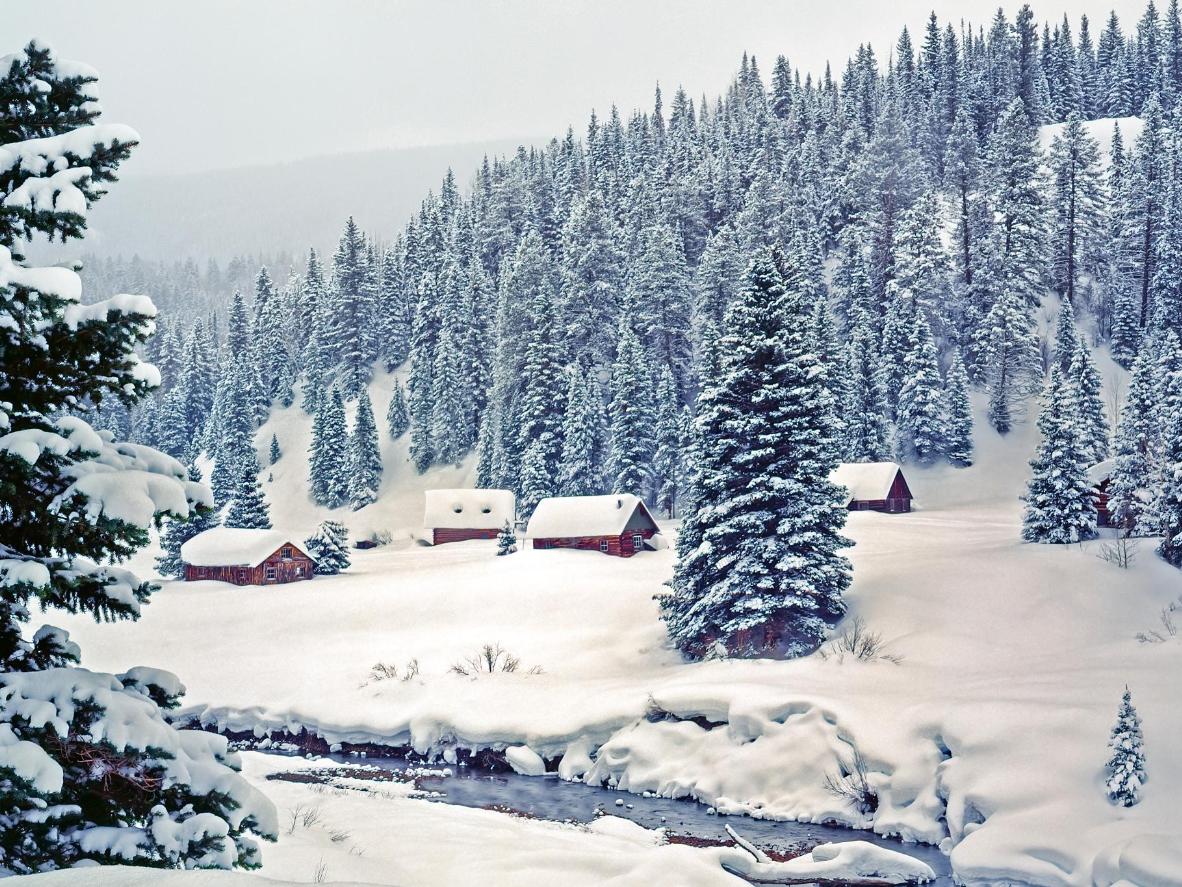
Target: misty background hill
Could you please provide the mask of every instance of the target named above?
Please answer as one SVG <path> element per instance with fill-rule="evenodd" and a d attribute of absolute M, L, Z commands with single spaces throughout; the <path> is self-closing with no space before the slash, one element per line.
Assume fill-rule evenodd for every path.
<path fill-rule="evenodd" d="M 509 139 L 473 143 L 372 151 L 316 157 L 290 162 L 175 175 L 126 175 L 108 197 L 95 204 L 82 250 L 96 257 L 139 256 L 145 259 L 167 261 L 192 258 L 202 263 L 211 256 L 220 259 L 243 255 L 268 255 L 288 250 L 298 254 L 311 246 L 327 251 L 335 246 L 345 219 L 352 214 L 362 229 L 383 238 L 394 236 L 418 208 L 428 188 L 435 191 L 449 166 L 463 183 L 485 155 L 510 154 L 529 139 Z"/>

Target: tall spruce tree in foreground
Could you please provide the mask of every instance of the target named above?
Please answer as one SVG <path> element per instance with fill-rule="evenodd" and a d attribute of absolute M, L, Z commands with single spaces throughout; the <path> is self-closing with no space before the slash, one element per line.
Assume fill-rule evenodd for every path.
<path fill-rule="evenodd" d="M 360 392 L 353 431 L 349 438 L 349 498 L 355 511 L 376 501 L 383 470 L 383 466 L 372 405 L 367 391 L 364 387 Z"/>
<path fill-rule="evenodd" d="M 1115 460 L 1110 491 L 1109 507 L 1116 525 L 1138 535 L 1155 535 L 1155 527 L 1146 500 L 1152 487 L 1155 459 L 1154 447 L 1156 438 L 1157 401 L 1153 389 L 1155 354 L 1148 341 L 1134 362 L 1115 437 Z"/>
<path fill-rule="evenodd" d="M 683 532 L 698 544 L 690 550 L 680 549 L 672 590 L 660 603 L 673 641 L 688 656 L 701 657 L 720 647 L 731 655 L 801 655 L 814 649 L 844 612 L 842 596 L 850 581 L 849 563 L 838 550 L 849 543 L 839 534 L 845 520 L 839 490 L 827 479 L 835 466 L 833 405 L 822 368 L 806 342 L 807 312 L 798 292 L 785 292 L 783 276 L 772 258 L 760 258 L 749 269 L 747 286 L 728 310 L 720 379 L 703 391 L 698 403 L 696 468 L 691 513 L 685 517 Z"/>
<path fill-rule="evenodd" d="M 1141 790 L 1147 780 L 1146 763 L 1140 719 L 1131 700 L 1131 693 L 1126 686 L 1118 712 L 1117 722 L 1113 727 L 1109 743 L 1110 755 L 1106 769 L 1106 790 L 1111 803 L 1124 807 L 1134 806 L 1140 799 Z"/>
<path fill-rule="evenodd" d="M 1075 399 L 1070 382 L 1064 379 L 1057 367 L 1053 367 L 1050 376 L 1038 425 L 1042 438 L 1037 454 L 1031 462 L 1032 476 L 1028 485 L 1022 535 L 1027 542 L 1062 544 L 1073 543 L 1096 536 L 1096 515 L 1092 486 L 1087 475 L 1088 460 L 1081 444 L 1076 418 Z"/>
<path fill-rule="evenodd" d="M 184 466 L 166 454 L 117 442 L 71 413 L 82 405 L 122 399 L 129 407 L 159 385 L 159 373 L 136 356 L 151 330 L 157 309 L 147 297 L 122 295 L 81 306 L 82 281 L 72 269 L 28 267 L 22 253 L 34 235 L 64 241 L 82 237 L 88 211 L 139 139 L 127 126 L 99 123 L 92 69 L 74 62 L 58 62 L 47 48 L 34 43 L 5 58 L 0 83 L 5 111 L 0 133 L 4 199 L 0 220 L 0 749 L 0 868 L 17 875 L 100 862 L 179 868 L 258 867 L 259 848 L 248 832 L 273 840 L 278 830 L 274 806 L 236 772 L 237 762 L 223 737 L 175 730 L 159 710 L 175 706 L 185 689 L 173 674 L 140 666 L 118 676 L 75 667 L 82 653 L 66 631 L 50 625 L 25 630 L 34 607 L 90 615 L 100 622 L 136 618 L 156 587 L 119 565 L 148 543 L 150 526 L 161 518 L 185 519 L 213 503 L 208 487 L 188 480 Z"/>
<path fill-rule="evenodd" d="M 1174 373 L 1168 384 L 1171 390 L 1166 413 L 1161 456 L 1161 478 L 1155 510 L 1163 538 L 1157 550 L 1161 557 L 1176 567 L 1182 567 L 1182 373 Z"/>

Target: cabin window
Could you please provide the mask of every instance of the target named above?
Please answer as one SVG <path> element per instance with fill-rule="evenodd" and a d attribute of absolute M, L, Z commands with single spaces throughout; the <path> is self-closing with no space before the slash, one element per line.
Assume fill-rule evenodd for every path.
<path fill-rule="evenodd" d="M 300 577 L 304 576 L 304 568 L 302 565 L 296 567 L 296 575 Z"/>
<path fill-rule="evenodd" d="M 238 570 L 238 581 L 244 585 L 247 581 L 247 571 L 242 569 Z"/>
<path fill-rule="evenodd" d="M 607 539 L 601 539 L 599 543 L 599 551 L 605 553 L 609 551 L 609 543 Z"/>
<path fill-rule="evenodd" d="M 288 560 L 292 559 L 293 555 L 293 548 L 290 546 L 283 547 L 281 555 L 284 560 Z"/>
<path fill-rule="evenodd" d="M 632 535 L 633 551 L 639 551 L 643 549 L 644 543 L 644 539 L 643 534 L 637 533 Z"/>
<path fill-rule="evenodd" d="M 276 578 L 276 569 L 274 565 L 267 565 L 265 568 L 265 578 L 269 581 L 274 581 Z"/>

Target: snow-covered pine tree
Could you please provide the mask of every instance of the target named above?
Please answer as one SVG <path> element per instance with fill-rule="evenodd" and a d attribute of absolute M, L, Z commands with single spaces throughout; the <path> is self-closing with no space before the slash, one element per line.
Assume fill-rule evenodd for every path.
<path fill-rule="evenodd" d="M 183 519 L 213 503 L 208 487 L 188 481 L 184 465 L 158 451 L 119 443 L 71 413 L 119 397 L 130 406 L 160 384 L 158 371 L 135 354 L 151 332 L 157 309 L 147 297 L 123 295 L 83 305 L 81 278 L 66 267 L 28 267 L 22 251 L 35 236 L 64 241 L 82 237 L 89 208 L 102 194 L 140 137 L 127 126 L 99 123 L 94 70 L 83 64 L 55 59 L 49 49 L 33 42 L 4 59 L 0 95 L 7 96 L 0 142 L 5 199 L 0 224 L 0 515 L 0 730 L 7 750 L 0 772 L 0 867 L 17 874 L 113 861 L 161 867 L 258 867 L 259 849 L 249 833 L 273 839 L 278 831 L 274 806 L 237 774 L 238 762 L 222 737 L 178 731 L 162 717 L 160 706 L 171 707 L 185 690 L 174 675 L 141 666 L 119 676 L 76 668 L 81 651 L 64 630 L 47 625 L 33 632 L 23 630 L 34 604 L 107 621 L 136 618 L 155 587 L 117 564 L 145 546 L 155 518 Z"/>
<path fill-rule="evenodd" d="M 846 389 L 843 396 L 843 452 L 845 460 L 855 462 L 880 461 L 887 458 L 890 450 L 885 416 L 886 396 L 881 384 L 877 358 L 870 333 L 860 328 L 855 330 L 853 336 L 846 349 Z"/>
<path fill-rule="evenodd" d="M 1026 106 L 1016 97 L 999 117 L 986 149 L 986 191 L 995 216 L 992 250 L 997 265 L 996 278 L 1005 293 L 1015 297 L 1029 310 L 1037 306 L 1046 270 L 1046 224 L 1041 152 L 1036 133 Z"/>
<path fill-rule="evenodd" d="M 1182 373 L 1175 372 L 1170 380 L 1171 396 L 1167 402 L 1164 419 L 1166 425 L 1162 430 L 1161 465 L 1160 473 L 1161 479 L 1154 509 L 1163 538 L 1157 550 L 1161 557 L 1176 567 L 1182 567 Z"/>
<path fill-rule="evenodd" d="M 1110 489 L 1109 508 L 1115 525 L 1137 535 L 1156 535 L 1148 505 L 1154 483 L 1155 451 L 1158 405 L 1153 388 L 1156 356 L 1148 341 L 1133 364 L 1124 405 L 1121 410 L 1114 441 L 1115 461 Z"/>
<path fill-rule="evenodd" d="M 200 533 L 219 525 L 219 516 L 213 508 L 194 508 L 187 518 L 173 517 L 168 519 L 160 536 L 161 555 L 156 558 L 156 568 L 162 575 L 180 579 L 184 573 L 184 566 L 180 556 L 180 548 L 182 544 Z M 187 478 L 191 483 L 200 484 L 202 480 L 201 471 L 191 464 L 187 471 Z"/>
<path fill-rule="evenodd" d="M 343 524 L 330 520 L 322 522 L 314 533 L 305 540 L 305 550 L 315 562 L 314 573 L 321 575 L 335 575 L 348 568 L 350 563 L 347 531 Z"/>
<path fill-rule="evenodd" d="M 1006 289 L 1000 296 L 990 311 L 982 329 L 979 348 L 984 359 L 985 379 L 989 393 L 989 420 L 997 432 L 1004 435 L 1012 428 L 1016 404 L 1029 396 L 1034 391 L 1041 373 L 1040 349 L 1027 304 L 1019 292 Z"/>
<path fill-rule="evenodd" d="M 969 395 L 969 381 L 959 349 L 953 352 L 953 359 L 945 378 L 945 414 L 947 418 L 946 457 L 954 465 L 966 467 L 973 463 L 973 420 L 972 407 Z"/>
<path fill-rule="evenodd" d="M 652 474 L 655 410 L 653 405 L 651 371 L 642 345 L 630 322 L 629 311 L 621 314 L 616 360 L 613 365 L 610 385 L 612 397 L 609 409 L 611 439 L 607 469 L 607 482 L 611 492 L 631 493 L 640 496 L 645 494 Z"/>
<path fill-rule="evenodd" d="M 403 436 L 409 428 L 410 422 L 406 401 L 404 387 L 399 379 L 395 384 L 386 415 L 388 433 L 391 439 L 397 440 Z"/>
<path fill-rule="evenodd" d="M 1146 760 L 1140 719 L 1131 700 L 1131 693 L 1126 686 L 1118 712 L 1117 721 L 1112 730 L 1109 742 L 1110 755 L 1106 768 L 1106 787 L 1109 800 L 1118 806 L 1131 807 L 1139 802 L 1141 791 L 1147 780 Z"/>
<path fill-rule="evenodd" d="M 1032 475 L 1027 488 L 1022 537 L 1029 542 L 1060 544 L 1073 543 L 1096 536 L 1096 513 L 1092 487 L 1087 476 L 1088 460 L 1080 440 L 1073 386 L 1056 367 L 1052 367 L 1038 424 L 1042 439 L 1035 457 L 1030 461 Z"/>
<path fill-rule="evenodd" d="M 269 509 L 259 482 L 257 458 L 253 451 L 239 463 L 240 473 L 236 487 L 232 495 L 230 506 L 222 523 L 228 527 L 255 529 L 270 529 L 272 525 L 269 516 Z"/>
<path fill-rule="evenodd" d="M 273 465 L 281 458 L 282 452 L 276 434 L 273 433 L 269 449 L 269 464 Z"/>
<path fill-rule="evenodd" d="M 603 483 L 605 448 L 605 433 L 602 403 L 597 381 L 576 363 L 567 370 L 568 383 L 566 401 L 567 407 L 563 423 L 563 448 L 558 477 L 558 494 L 566 496 L 596 495 L 603 492 Z"/>
<path fill-rule="evenodd" d="M 1081 274 L 1094 270 L 1104 223 L 1104 200 L 1099 144 L 1087 132 L 1078 113 L 1072 113 L 1063 129 L 1053 139 L 1048 157 L 1051 179 L 1052 247 L 1053 280 L 1056 288 L 1068 305 L 1076 305 L 1076 291 Z"/>
<path fill-rule="evenodd" d="M 321 398 L 320 406 L 314 421 L 310 457 L 309 479 L 311 498 L 317 503 L 332 508 L 340 507 L 349 501 L 349 464 L 346 427 L 343 400 L 339 389 L 333 388 L 328 396 Z"/>
<path fill-rule="evenodd" d="M 661 601 L 673 642 L 687 655 L 702 657 L 719 645 L 732 655 L 800 655 L 815 648 L 845 609 L 841 597 L 850 580 L 848 561 L 839 554 L 845 512 L 837 507 L 841 493 L 827 478 L 835 466 L 832 398 L 805 339 L 807 313 L 798 292 L 785 292 L 781 273 L 772 259 L 760 258 L 751 267 L 746 288 L 728 310 L 721 377 L 699 397 L 696 431 L 699 438 L 691 512 L 684 518 L 682 531 L 696 546 L 681 546 L 672 592 Z"/>
<path fill-rule="evenodd" d="M 364 387 L 360 392 L 353 429 L 348 441 L 349 459 L 349 498 L 354 511 L 376 501 L 383 470 L 383 466 L 372 405 L 367 391 Z"/>
<path fill-rule="evenodd" d="M 1077 329 L 1074 316 L 1075 310 L 1071 303 L 1063 298 L 1058 312 L 1055 330 L 1053 348 L 1053 359 L 1055 364 L 1067 378 L 1073 378 L 1070 374 L 1071 365 L 1075 357 L 1079 345 L 1080 335 Z"/>
<path fill-rule="evenodd" d="M 678 503 L 680 482 L 683 474 L 680 447 L 681 430 L 680 426 L 682 406 L 677 395 L 676 385 L 670 368 L 665 367 L 662 371 L 657 390 L 654 438 L 655 448 L 652 466 L 653 472 L 654 504 L 672 518 Z"/>
<path fill-rule="evenodd" d="M 540 498 L 556 494 L 558 483 L 558 474 L 563 445 L 562 433 L 567 385 L 563 364 L 563 347 L 554 315 L 552 294 L 547 283 L 535 290 L 530 306 L 530 329 L 525 340 L 522 388 L 517 414 L 517 448 L 522 454 L 520 487 L 523 513 L 530 513 Z"/>
<path fill-rule="evenodd" d="M 900 458 L 912 458 L 922 464 L 929 463 L 945 451 L 947 432 L 942 394 L 942 383 L 936 349 L 926 317 L 923 312 L 916 312 L 909 352 L 904 363 L 904 377 L 898 397 L 897 442 Z"/>
<path fill-rule="evenodd" d="M 1082 335 L 1077 339 L 1075 352 L 1068 370 L 1068 378 L 1073 380 L 1076 389 L 1077 407 L 1081 441 L 1092 465 L 1105 460 L 1109 457 L 1111 431 L 1102 395 L 1101 378 Z"/>
<path fill-rule="evenodd" d="M 331 344 L 331 305 L 323 270 L 315 249 L 311 249 L 303 277 L 301 315 L 307 328 L 307 339 L 302 351 L 303 391 L 302 408 L 314 417 L 319 410 L 321 394 L 327 390 L 327 383 L 331 370 L 334 365 Z"/>
<path fill-rule="evenodd" d="M 332 317 L 332 348 L 340 370 L 340 380 L 346 397 L 352 400 L 369 381 L 373 356 L 370 349 L 373 326 L 372 305 L 375 294 L 367 284 L 367 264 L 366 238 L 350 215 L 343 231 L 333 260 L 335 276 Z"/>
<path fill-rule="evenodd" d="M 507 519 L 504 525 L 497 535 L 497 556 L 503 556 L 517 552 L 517 539 L 513 527 Z"/>

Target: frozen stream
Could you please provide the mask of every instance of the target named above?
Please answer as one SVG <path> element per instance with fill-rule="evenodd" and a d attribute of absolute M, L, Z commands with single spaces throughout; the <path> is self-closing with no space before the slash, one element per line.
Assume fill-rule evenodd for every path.
<path fill-rule="evenodd" d="M 931 845 L 911 844 L 881 837 L 868 831 L 804 823 L 712 814 L 706 806 L 691 800 L 642 796 L 577 782 L 567 782 L 554 775 L 536 777 L 507 773 L 495 773 L 468 767 L 451 767 L 452 776 L 420 776 L 415 781 L 424 791 L 436 794 L 429 801 L 479 808 L 493 808 L 546 820 L 588 822 L 603 814 L 626 817 L 649 829 L 666 828 L 672 834 L 714 841 L 730 842 L 724 826 L 730 824 L 739 834 L 766 850 L 792 851 L 828 842 L 866 841 L 913 856 L 927 863 L 937 873 L 936 886 L 950 887 L 953 883 L 948 857 Z M 376 767 L 396 773 L 422 766 L 398 757 L 359 757 L 329 754 L 328 758 L 351 765 Z"/>

